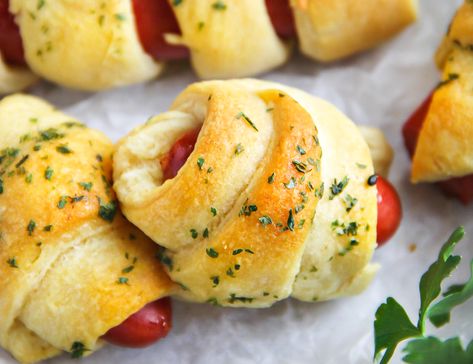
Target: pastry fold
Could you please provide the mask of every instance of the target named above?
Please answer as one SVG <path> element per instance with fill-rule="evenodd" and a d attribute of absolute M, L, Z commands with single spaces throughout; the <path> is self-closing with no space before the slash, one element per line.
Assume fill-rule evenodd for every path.
<path fill-rule="evenodd" d="M 473 4 L 467 1 L 458 11 L 442 44 L 437 53 L 437 62 L 442 71 L 442 81 L 434 92 L 428 112 L 420 132 L 414 156 L 411 178 L 413 182 L 435 182 L 468 175 L 473 173 L 473 145 L 471 141 L 473 137 L 473 95 L 471 91 L 473 87 Z"/>
<path fill-rule="evenodd" d="M 173 287 L 156 258 L 157 246 L 123 218 L 118 211 L 115 195 L 111 187 L 111 174 L 113 145 L 104 135 L 53 109 L 49 104 L 31 96 L 15 95 L 3 99 L 0 104 L 0 254 L 0 344 L 22 363 L 32 363 L 68 351 L 77 356 L 89 354 L 101 346 L 101 336 L 150 302 L 172 293 Z"/>
<path fill-rule="evenodd" d="M 24 0 L 10 0 L 10 9 L 14 15 L 21 32 L 27 63 L 35 73 L 51 81 L 68 87 L 93 91 L 100 90 L 146 81 L 155 78 L 163 68 L 144 52 L 138 37 L 131 0 L 96 1 L 92 0 L 58 0 L 41 2 Z"/>
<path fill-rule="evenodd" d="M 302 53 L 319 61 L 327 62 L 340 59 L 373 47 L 394 36 L 411 23 L 416 20 L 418 7 L 417 0 L 291 0 L 293 10 Z"/>
<path fill-rule="evenodd" d="M 178 20 L 182 33 L 181 37 L 175 35 L 171 40 L 190 48 L 192 63 L 198 75 L 202 78 L 218 78 L 241 77 L 258 74 L 276 67 L 284 63 L 289 58 L 289 49 L 278 37 L 274 29 L 268 14 L 264 0 L 246 0 L 219 2 L 212 0 L 202 0 L 198 1 L 183 1 L 178 6 L 174 5 L 173 9 Z M 174 0 L 169 0 L 170 4 L 174 4 Z"/>
<path fill-rule="evenodd" d="M 114 185 L 125 216 L 165 249 L 160 256 L 171 278 L 183 288 L 178 294 L 191 301 L 206 301 L 226 306 L 264 307 L 290 296 L 307 301 L 325 300 L 359 292 L 368 284 L 377 268 L 369 263 L 376 244 L 376 222 L 377 216 L 376 189 L 367 184 L 368 177 L 374 173 L 369 148 L 356 126 L 332 105 L 298 90 L 273 83 L 253 80 L 234 80 L 197 83 L 189 87 L 177 97 L 169 111 L 153 118 L 120 141 L 114 156 Z M 187 132 L 201 126 L 201 130 L 194 150 L 176 177 L 163 183 L 163 172 L 160 162 L 168 153 L 174 142 Z"/>

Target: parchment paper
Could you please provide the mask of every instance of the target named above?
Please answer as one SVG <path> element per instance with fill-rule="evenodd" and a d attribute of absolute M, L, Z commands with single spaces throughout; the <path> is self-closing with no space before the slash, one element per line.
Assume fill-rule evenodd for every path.
<path fill-rule="evenodd" d="M 394 239 L 376 252 L 374 260 L 382 264 L 382 268 L 370 288 L 359 296 L 326 303 L 309 304 L 287 299 L 268 309 L 226 309 L 174 301 L 174 327 L 169 337 L 150 348 L 142 350 L 130 350 L 109 346 L 80 362 L 86 364 L 111 363 L 119 364 L 178 363 L 337 363 L 358 364 L 371 362 L 373 353 L 373 324 L 375 309 L 389 296 L 395 296 L 406 308 L 414 320 L 419 306 L 418 283 L 421 275 L 435 258 L 441 245 L 456 226 L 462 224 L 466 226 L 467 236 L 457 249 L 465 256 L 463 268 L 452 282 L 464 280 L 468 275 L 467 262 L 473 255 L 473 206 L 467 207 L 446 198 L 433 186 L 413 186 L 408 182 L 409 164 L 400 133 L 402 123 L 421 102 L 440 79 L 432 58 L 454 12 L 462 0 L 421 0 L 421 17 L 418 23 L 390 42 L 370 52 L 330 66 L 322 66 L 300 56 L 293 58 L 288 65 L 261 77 L 297 87 L 333 102 L 357 123 L 382 127 L 397 152 L 390 178 L 401 194 L 404 210 L 403 224 Z M 151 83 L 103 93 L 91 94 L 66 90 L 44 83 L 34 89 L 33 93 L 43 97 L 89 125 L 102 130 L 115 140 L 153 115 L 166 110 L 174 97 L 187 85 L 197 80 L 186 63 L 169 66 L 164 76 Z M 454 311 L 451 325 L 440 331 L 429 328 L 432 332 L 443 337 L 460 334 L 466 344 L 473 336 L 473 302 Z M 6 352 L 0 350 L 0 364 L 15 363 Z M 78 363 L 65 355 L 49 363 Z M 417 248 L 413 253 L 409 251 L 410 244 L 415 244 Z M 401 362 L 398 354 L 393 363 Z"/>

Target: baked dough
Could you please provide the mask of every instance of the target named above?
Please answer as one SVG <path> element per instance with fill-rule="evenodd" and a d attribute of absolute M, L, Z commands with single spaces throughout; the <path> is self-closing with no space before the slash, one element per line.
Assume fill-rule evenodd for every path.
<path fill-rule="evenodd" d="M 5 63 L 0 52 L 0 95 L 12 93 L 17 91 L 22 90 L 28 87 L 36 82 L 38 78 L 32 73 L 28 69 L 21 67 L 10 66 Z"/>
<path fill-rule="evenodd" d="M 265 307 L 289 296 L 306 301 L 325 300 L 361 291 L 369 283 L 377 267 L 369 263 L 375 247 L 377 210 L 376 189 L 367 185 L 367 178 L 374 173 L 369 149 L 357 127 L 332 105 L 298 90 L 273 83 L 253 80 L 234 80 L 197 83 L 187 88 L 174 102 L 169 112 L 157 116 L 133 131 L 118 143 L 114 159 L 115 187 L 124 215 L 156 242 L 165 247 L 162 258 L 172 279 L 184 288 L 177 294 L 188 300 L 202 302 L 206 301 L 225 306 Z M 177 138 L 203 124 L 195 149 L 176 177 L 163 183 L 163 173 L 159 160 L 165 156 Z"/>
<path fill-rule="evenodd" d="M 216 6 L 216 0 L 184 1 L 175 6 L 173 0 L 168 0 L 173 7 L 182 32 L 182 37 L 176 36 L 167 39 L 178 44 L 182 44 L 190 48 L 192 63 L 198 75 L 203 79 L 214 78 L 243 77 L 260 73 L 276 67 L 284 63 L 289 58 L 289 49 L 277 36 L 267 12 L 264 0 L 245 0 L 220 2 L 221 6 Z"/>
<path fill-rule="evenodd" d="M 437 64 L 443 69 L 442 82 L 434 93 L 429 110 L 420 132 L 413 160 L 412 174 L 411 178 L 413 182 L 431 182 L 445 180 L 455 177 L 465 176 L 473 173 L 473 145 L 471 141 L 473 137 L 473 95 L 471 91 L 473 87 L 473 51 L 471 47 L 473 43 L 473 6 L 472 2 L 466 2 L 460 9 L 455 17 L 448 33 L 437 53 Z"/>
<path fill-rule="evenodd" d="M 21 31 L 27 63 L 35 73 L 51 81 L 68 87 L 93 91 L 147 81 L 154 78 L 160 73 L 162 66 L 145 53 L 138 38 L 132 6 L 130 0 L 97 1 L 93 0 L 60 0 L 48 1 L 10 0 L 10 8 Z"/>
<path fill-rule="evenodd" d="M 103 134 L 87 128 L 75 120 L 53 109 L 49 104 L 31 96 L 15 95 L 3 99 L 0 104 L 0 251 L 0 344 L 22 363 L 32 363 L 58 354 L 62 351 L 85 348 L 84 355 L 88 355 L 102 345 L 100 337 L 111 328 L 116 326 L 149 302 L 173 293 L 173 286 L 155 258 L 158 247 L 124 219 L 118 211 L 114 217 L 114 193 L 110 185 L 113 145 Z M 119 284 L 119 277 L 128 278 L 127 284 Z M 123 268 L 134 266 L 132 272 L 124 273 Z"/>
<path fill-rule="evenodd" d="M 310 57 L 322 62 L 334 61 L 373 47 L 394 36 L 415 20 L 417 16 L 418 6 L 417 0 L 290 0 L 294 11 L 296 25 L 302 52 Z"/>

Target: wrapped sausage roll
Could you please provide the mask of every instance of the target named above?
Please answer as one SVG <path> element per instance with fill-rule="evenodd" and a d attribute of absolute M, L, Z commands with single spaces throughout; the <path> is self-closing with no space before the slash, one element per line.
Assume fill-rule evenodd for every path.
<path fill-rule="evenodd" d="M 154 256 L 158 248 L 118 213 L 116 199 L 111 186 L 113 144 L 103 135 L 88 128 L 35 97 L 16 95 L 0 101 L 0 232 L 0 344 L 21 362 L 32 363 L 68 351 L 75 357 L 89 354 L 102 346 L 102 336 L 148 304 L 162 297 L 172 294 L 174 287 Z"/>
<path fill-rule="evenodd" d="M 171 279 L 183 287 L 178 294 L 188 300 L 202 302 L 206 301 L 225 306 L 265 307 L 290 296 L 306 301 L 324 300 L 360 292 L 371 281 L 377 265 L 369 263 L 376 244 L 377 212 L 377 193 L 373 176 L 374 170 L 369 148 L 356 126 L 332 105 L 298 90 L 273 83 L 253 80 L 234 80 L 198 83 L 191 86 L 178 96 L 169 111 L 153 118 L 120 141 L 114 157 L 114 185 L 125 216 L 163 248 L 161 258 Z"/>
<path fill-rule="evenodd" d="M 440 182 L 440 186 L 447 194 L 459 198 L 464 204 L 473 201 L 473 147 L 471 141 L 473 134 L 473 97 L 471 91 L 473 84 L 473 4 L 467 0 L 459 9 L 442 43 L 437 52 L 436 59 L 438 67 L 442 70 L 442 80 L 432 94 L 409 120 L 404 127 L 403 132 L 407 147 L 413 159 L 411 180 L 415 183 L 424 182 Z"/>

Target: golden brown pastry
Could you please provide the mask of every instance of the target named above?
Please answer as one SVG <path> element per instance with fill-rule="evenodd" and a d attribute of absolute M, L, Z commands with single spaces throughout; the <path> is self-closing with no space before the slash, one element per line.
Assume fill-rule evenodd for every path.
<path fill-rule="evenodd" d="M 161 257 L 171 278 L 185 288 L 177 294 L 191 301 L 206 301 L 225 306 L 264 307 L 290 296 L 306 301 L 324 300 L 360 292 L 370 281 L 377 267 L 369 263 L 376 244 L 377 190 L 367 182 L 374 171 L 369 148 L 356 126 L 332 105 L 298 90 L 273 83 L 254 80 L 233 80 L 197 83 L 192 85 L 176 98 L 170 110 L 151 119 L 144 125 L 137 128 L 119 142 L 114 157 L 114 185 L 125 216 L 156 242 L 166 248 Z M 175 141 L 196 138 L 195 148 L 175 177 L 168 175 L 169 159 L 184 152 Z"/>
<path fill-rule="evenodd" d="M 412 178 L 413 182 L 430 182 L 468 175 L 473 173 L 473 145 L 471 141 L 473 137 L 473 95 L 471 91 L 473 84 L 473 52 L 471 48 L 473 41 L 473 4 L 467 1 L 459 10 L 437 54 L 437 63 L 443 74 L 443 81 L 434 93 L 427 115 L 420 131 L 417 145 L 413 159 Z"/>
<path fill-rule="evenodd" d="M 442 71 L 442 80 L 432 93 L 408 120 L 402 128 L 406 146 L 413 161 L 411 179 L 413 183 L 428 182 L 436 182 L 446 195 L 457 198 L 466 205 L 473 201 L 473 149 L 471 142 L 473 135 L 473 96 L 471 92 L 473 85 L 473 4 L 467 0 L 460 8 L 454 18 L 443 41 L 436 54 L 437 65 Z"/>
<path fill-rule="evenodd" d="M 102 134 L 53 109 L 50 105 L 34 97 L 15 95 L 0 101 L 0 273 L 0 345 L 22 363 L 31 363 L 57 355 L 62 351 L 70 351 L 74 356 L 87 355 L 104 344 L 99 338 L 150 302 L 173 292 L 173 286 L 155 258 L 157 247 L 120 215 L 111 185 L 113 144 Z"/>
<path fill-rule="evenodd" d="M 292 0 L 298 34 L 302 52 L 312 58 L 325 62 L 337 60 L 367 49 L 371 48 L 392 37 L 414 21 L 417 17 L 418 3 L 412 0 L 351 0 L 345 1 L 323 0 Z"/>
<path fill-rule="evenodd" d="M 77 1 L 69 0 L 42 1 L 12 0 L 0 0 L 0 25 L 5 22 L 8 33 L 0 37 L 0 51 L 5 59 L 28 67 L 39 76 L 64 86 L 93 91 L 152 80 L 162 71 L 163 62 L 189 57 L 198 75 L 203 78 L 224 78 L 250 76 L 270 70 L 288 61 L 292 41 L 288 39 L 298 37 L 303 53 L 319 61 L 333 61 L 372 47 L 395 35 L 416 19 L 417 11 L 417 0 L 242 0 L 118 0 L 99 2 L 92 0 Z M 21 89 L 25 83 L 18 82 L 13 89 Z"/>

